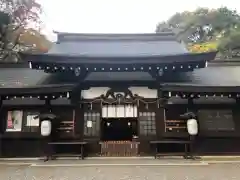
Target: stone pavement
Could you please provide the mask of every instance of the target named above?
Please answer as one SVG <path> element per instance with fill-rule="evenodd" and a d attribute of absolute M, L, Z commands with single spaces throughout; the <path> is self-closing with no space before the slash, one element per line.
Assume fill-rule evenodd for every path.
<path fill-rule="evenodd" d="M 92 161 L 88 160 L 84 161 L 66 161 L 52 161 L 45 163 L 39 161 L 33 162 L 25 162 L 26 164 L 18 162 L 1 162 L 0 167 L 0 180 L 11 180 L 9 179 L 17 180 L 240 180 L 240 164 L 236 163 L 232 164 L 218 164 L 202 165 L 195 163 L 197 165 L 192 165 L 188 162 L 183 163 L 182 161 L 171 160 L 172 165 L 174 163 L 176 164 L 171 166 L 160 165 L 158 166 L 159 161 L 163 164 L 168 161 L 163 160 L 141 160 L 141 162 L 136 160 L 124 161 L 119 160 L 115 161 L 108 161 L 110 165 L 108 166 L 102 166 L 103 162 L 102 160 L 96 161 L 97 160 Z M 74 165 L 80 164 L 82 166 L 58 166 L 59 164 Z M 86 164 L 100 164 L 98 165 L 83 167 L 84 163 Z M 37 165 L 47 165 L 51 164 L 53 166 L 33 166 L 30 164 Z M 138 163 L 142 165 L 134 165 Z M 123 163 L 121 165 L 115 165 Z M 126 165 L 129 163 L 132 165 Z"/>
<path fill-rule="evenodd" d="M 43 167 L 47 167 L 58 166 L 58 167 L 62 166 L 66 167 L 67 166 L 73 167 L 74 166 L 82 167 L 91 166 L 164 166 L 183 165 L 181 166 L 188 165 L 195 165 L 199 166 L 202 165 L 206 165 L 208 164 L 201 161 L 194 160 L 174 159 L 121 159 L 115 158 L 117 159 L 102 159 L 98 160 L 94 159 L 80 160 L 52 160 L 45 162 L 41 161 L 37 161 L 34 163 L 32 163 L 32 166 Z"/>

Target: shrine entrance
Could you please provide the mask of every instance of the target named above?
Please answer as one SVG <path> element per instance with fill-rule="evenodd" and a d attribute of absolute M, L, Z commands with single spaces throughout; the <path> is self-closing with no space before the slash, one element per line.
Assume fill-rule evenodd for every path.
<path fill-rule="evenodd" d="M 138 127 L 137 118 L 103 118 L 101 122 L 101 132 L 102 138 L 101 136 L 102 141 L 131 141 L 136 137 L 138 136 Z"/>
<path fill-rule="evenodd" d="M 124 106 L 124 105 L 112 105 L 108 106 L 103 106 L 102 112 L 101 127 L 101 156 L 138 156 L 138 144 L 137 140 L 138 134 L 138 126 L 137 107 L 132 105 L 128 105 Z"/>

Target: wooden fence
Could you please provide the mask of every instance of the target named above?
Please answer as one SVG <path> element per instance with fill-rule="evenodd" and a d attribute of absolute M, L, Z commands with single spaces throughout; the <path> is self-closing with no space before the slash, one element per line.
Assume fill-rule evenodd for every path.
<path fill-rule="evenodd" d="M 102 142 L 100 143 L 101 147 L 101 156 L 115 157 L 118 156 L 125 157 L 134 156 L 138 156 L 138 152 L 139 144 L 140 144 L 139 142 L 129 141 L 105 141 L 107 142 Z"/>

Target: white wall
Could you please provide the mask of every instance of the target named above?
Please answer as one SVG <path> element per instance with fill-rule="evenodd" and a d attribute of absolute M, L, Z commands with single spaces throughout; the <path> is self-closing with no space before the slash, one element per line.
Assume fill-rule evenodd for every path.
<path fill-rule="evenodd" d="M 87 90 L 83 90 L 82 93 L 82 98 L 85 99 L 92 99 L 98 97 L 103 94 L 105 95 L 110 88 L 108 87 L 93 87 Z M 146 87 L 130 87 L 129 89 L 132 93 L 133 95 L 136 94 L 145 98 L 157 98 L 157 90 L 155 89 L 149 89 Z"/>

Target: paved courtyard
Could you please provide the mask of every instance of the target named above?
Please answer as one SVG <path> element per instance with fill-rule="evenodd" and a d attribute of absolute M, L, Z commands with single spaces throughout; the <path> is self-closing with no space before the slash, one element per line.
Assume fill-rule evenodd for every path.
<path fill-rule="evenodd" d="M 48 162 L 45 167 L 43 163 L 39 163 L 40 167 L 39 165 L 33 166 L 29 164 L 22 165 L 12 164 L 4 165 L 4 163 L 1 163 L 0 168 L 0 179 L 5 180 L 71 180 L 240 180 L 240 174 L 239 172 L 240 168 L 240 164 L 223 164 L 201 165 L 178 165 L 174 166 L 152 165 L 143 166 L 135 165 L 124 165 L 120 166 L 116 165 L 104 166 L 86 166 L 88 167 L 80 166 L 69 166 L 72 164 L 69 164 L 65 167 L 58 167 L 58 164 L 62 165 L 62 162 Z"/>

